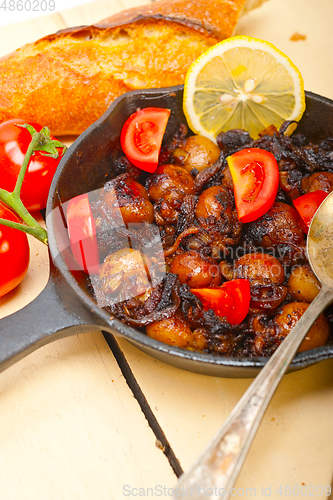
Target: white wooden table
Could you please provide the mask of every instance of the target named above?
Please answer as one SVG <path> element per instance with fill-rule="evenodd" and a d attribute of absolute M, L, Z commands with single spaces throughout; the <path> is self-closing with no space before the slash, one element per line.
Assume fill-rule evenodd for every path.
<path fill-rule="evenodd" d="M 126 378 L 115 358 L 102 334 L 97 331 L 60 340 L 38 350 L 0 375 L 0 500 L 116 500 L 133 496 L 169 498 L 168 489 L 175 485 L 177 467 L 187 468 L 200 452 L 250 384 L 251 380 L 213 378 L 187 372 L 171 367 L 145 355 L 122 339 L 117 342 L 128 364 Z M 247 498 L 256 492 L 256 497 L 277 499 L 291 497 L 328 498 L 319 488 L 331 484 L 333 467 L 333 360 L 329 360 L 285 377 L 266 414 L 236 485 L 235 496 Z M 254 36 L 268 40 L 289 55 L 302 72 L 306 89 L 333 98 L 333 0 L 271 0 L 262 7 L 242 19 L 235 33 Z M 0 28 L 0 55 L 4 54 L 49 33 L 68 26 L 93 23 L 127 7 L 142 4 L 143 0 L 100 0 L 66 11 Z M 27 276 L 19 288 L 0 300 L 0 317 L 10 314 L 32 300 L 44 287 L 48 278 L 48 250 L 41 244 L 31 241 L 31 265 Z M 149 424 L 139 403 L 150 405 Z M 306 36 L 305 40 L 291 41 L 290 37 L 297 32 Z M 129 384 L 138 384 L 142 392 L 140 398 L 136 389 L 135 398 Z M 303 485 L 302 494 L 296 490 Z"/>

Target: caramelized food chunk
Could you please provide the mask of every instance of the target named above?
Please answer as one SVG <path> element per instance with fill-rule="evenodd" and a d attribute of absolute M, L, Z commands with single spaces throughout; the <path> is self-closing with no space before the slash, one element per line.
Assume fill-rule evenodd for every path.
<path fill-rule="evenodd" d="M 238 278 L 242 278 L 249 279 L 252 285 L 259 284 L 267 284 L 271 283 L 276 284 L 282 284 L 285 277 L 284 269 L 280 262 L 274 257 L 268 254 L 257 252 L 259 253 L 247 254 L 237 259 L 234 265 L 235 275 Z"/>
<path fill-rule="evenodd" d="M 190 172 L 194 169 L 198 170 L 199 172 L 215 163 L 219 158 L 221 151 L 210 139 L 200 135 L 193 135 L 186 139 L 184 145 L 175 149 L 173 156 L 176 164 L 182 166 L 189 172 Z"/>
<path fill-rule="evenodd" d="M 181 284 L 186 284 L 191 288 L 204 288 L 210 286 L 217 286 L 221 284 L 222 278 L 219 267 L 216 261 L 210 257 L 206 256 L 201 256 L 197 251 L 191 250 L 175 257 L 170 267 L 170 272 L 178 275 Z"/>
<path fill-rule="evenodd" d="M 206 230 L 212 241 L 211 246 L 216 249 L 226 251 L 228 246 L 239 242 L 241 234 L 242 223 L 238 220 L 237 212 L 234 205 L 234 200 L 231 191 L 221 186 L 214 186 L 207 189 L 200 195 L 196 208 L 195 214 L 200 225 Z"/>
<path fill-rule="evenodd" d="M 276 202 L 270 210 L 263 216 L 248 225 L 246 233 L 246 239 L 257 247 L 261 247 L 271 251 L 284 263 L 288 265 L 292 263 L 302 262 L 306 259 L 304 233 L 299 224 L 299 216 L 296 210 L 292 207 L 285 203 L 280 202 Z"/>
<path fill-rule="evenodd" d="M 325 191 L 325 192 L 329 193 L 333 191 L 333 173 L 329 172 L 317 172 L 308 177 L 303 178 L 301 184 L 302 188 L 306 193 L 313 192 L 319 190 Z"/>
<path fill-rule="evenodd" d="M 124 224 L 146 222 L 152 223 L 154 219 L 154 214 L 153 207 L 149 199 L 148 194 L 144 186 L 130 177 L 119 176 L 119 181 L 108 184 L 107 183 L 101 193 L 101 198 L 109 209 L 111 217 L 113 211 L 115 214 L 115 218 L 117 217 L 116 212 L 119 207 L 123 220 Z"/>
<path fill-rule="evenodd" d="M 284 305 L 273 320 L 278 327 L 277 330 L 277 336 L 282 339 L 286 337 L 304 313 L 309 306 L 309 304 L 302 302 L 294 302 Z M 329 326 L 324 314 L 321 314 L 314 323 L 304 339 L 297 352 L 301 352 L 325 345 L 329 336 Z"/>
<path fill-rule="evenodd" d="M 291 296 L 298 301 L 303 301 L 308 303 L 312 302 L 319 292 L 321 288 L 320 283 L 311 269 L 309 265 L 302 265 L 294 267 L 290 275 L 288 282 L 288 291 Z"/>
<path fill-rule="evenodd" d="M 194 194 L 195 191 L 193 178 L 184 168 L 174 165 L 168 164 L 166 165 L 160 165 L 156 170 L 149 180 L 148 194 L 150 199 L 154 202 L 158 201 L 171 191 L 177 191 L 181 200 L 187 194 Z"/>
<path fill-rule="evenodd" d="M 186 348 L 190 347 L 192 340 L 192 332 L 183 314 L 178 310 L 177 313 L 172 317 L 158 322 L 152 323 L 146 327 L 146 332 L 149 337 L 153 338 L 169 345 Z"/>
<path fill-rule="evenodd" d="M 151 266 L 150 260 L 139 251 L 128 248 L 123 248 L 106 257 L 100 269 L 99 277 L 102 283 L 103 292 L 110 294 L 117 292 L 121 286 L 127 288 L 132 298 L 146 292 L 150 288 L 149 277 L 149 270 Z"/>

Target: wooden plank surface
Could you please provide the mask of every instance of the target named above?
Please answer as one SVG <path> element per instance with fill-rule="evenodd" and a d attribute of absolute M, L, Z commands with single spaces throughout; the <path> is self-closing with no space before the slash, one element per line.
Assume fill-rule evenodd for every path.
<path fill-rule="evenodd" d="M 175 477 L 164 454 L 156 446 L 156 440 L 126 383 L 113 356 L 101 335 L 92 333 L 62 340 L 41 349 L 5 372 L 0 379 L 0 403 L 1 407 L 0 430 L 0 498 L 4 500 L 122 499 L 123 487 L 131 481 L 139 487 L 145 487 L 153 476 L 155 481 L 172 484 Z"/>
<path fill-rule="evenodd" d="M 164 455 L 155 445 L 155 438 L 124 380 L 103 337 L 98 331 L 55 342 L 41 349 L 0 375 L 0 408 L 0 499 L 9 499 L 122 499 L 125 485 L 134 488 L 172 487 L 175 483 L 175 477 Z M 256 497 L 287 498 L 289 487 L 331 484 L 333 465 L 332 439 L 333 385 L 333 361 L 329 360 L 302 371 L 286 376 L 271 403 L 237 483 L 237 488 L 256 488 Z M 231 380 L 202 376 L 170 367 L 143 354 L 124 340 L 119 340 L 120 345 L 150 405 L 184 468 L 189 466 L 250 384 L 251 380 Z M 269 40 L 289 55 L 302 72 L 306 89 L 333 98 L 333 41 L 331 23 L 333 16 L 333 0 L 272 0 L 240 21 L 236 34 L 246 34 Z M 0 54 L 4 54 L 39 37 L 71 25 L 90 24 L 124 8 L 144 2 L 131 0 L 98 1 L 78 8 L 0 29 Z M 48 257 L 45 247 L 32 243 L 32 264 L 25 282 L 14 292 L 0 301 L 0 316 L 6 315 L 30 301 L 46 284 L 48 273 Z M 298 42 L 289 40 L 296 32 L 306 36 Z M 317 489 L 312 497 L 325 498 Z"/>

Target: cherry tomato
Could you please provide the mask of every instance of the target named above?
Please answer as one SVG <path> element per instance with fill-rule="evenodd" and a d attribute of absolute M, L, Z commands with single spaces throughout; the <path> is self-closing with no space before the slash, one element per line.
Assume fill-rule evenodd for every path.
<path fill-rule="evenodd" d="M 88 274 L 99 274 L 99 256 L 96 235 L 95 221 L 92 215 L 88 194 L 83 194 L 70 200 L 67 209 L 67 222 L 69 238 L 71 249 L 75 259 L 82 270 L 83 270 Z"/>
<path fill-rule="evenodd" d="M 0 297 L 8 293 L 21 283 L 28 269 L 30 256 L 29 247 L 27 236 L 24 232 L 0 224 Z M 8 208 L 0 202 L 0 218 L 6 219 L 16 222 L 21 222 L 19 218 Z"/>
<path fill-rule="evenodd" d="M 136 166 L 145 171 L 154 172 L 158 165 L 158 160 L 164 133 L 166 128 L 167 122 L 171 112 L 169 109 L 149 107 L 139 110 L 132 114 L 127 120 L 122 128 L 120 140 L 123 151 L 129 160 Z"/>
<path fill-rule="evenodd" d="M 321 190 L 310 192 L 297 198 L 293 200 L 294 205 L 298 212 L 301 217 L 300 226 L 307 235 L 313 217 L 315 213 L 325 198 L 327 197 L 328 193 Z"/>
<path fill-rule="evenodd" d="M 13 119 L 0 124 L 0 187 L 9 191 L 13 191 L 24 157 L 32 138 L 31 133 L 26 129 L 15 125 L 27 123 L 21 119 Z M 26 172 L 21 191 L 21 199 L 26 208 L 31 212 L 45 208 L 51 182 L 57 167 L 61 158 L 61 155 L 56 159 L 46 156 L 35 150 Z M 39 132 L 42 128 L 39 124 L 33 123 L 29 123 Z"/>
<path fill-rule="evenodd" d="M 245 223 L 254 221 L 266 213 L 272 206 L 275 200 L 279 183 L 279 172 L 278 165 L 274 156 L 268 151 L 257 148 L 248 148 L 235 153 L 227 158 L 228 163 L 234 185 L 235 201 L 239 219 Z"/>
<path fill-rule="evenodd" d="M 198 297 L 201 301 L 205 310 L 213 309 L 217 315 L 225 317 L 229 323 L 233 325 L 240 324 L 245 318 L 249 309 L 251 297 L 249 280 L 245 279 L 235 279 L 237 280 L 228 281 L 219 287 L 212 287 L 204 289 L 191 289 L 191 292 Z"/>

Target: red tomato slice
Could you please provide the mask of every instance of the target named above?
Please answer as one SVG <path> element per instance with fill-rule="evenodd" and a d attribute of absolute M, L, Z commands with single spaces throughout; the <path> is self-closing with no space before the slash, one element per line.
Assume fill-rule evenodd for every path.
<path fill-rule="evenodd" d="M 231 308 L 233 303 L 233 298 L 229 296 L 223 285 L 219 287 L 214 287 L 198 289 L 191 289 L 191 292 L 198 297 L 201 301 L 203 305 L 205 310 L 213 309 L 215 313 L 219 316 L 225 316 L 225 312 L 226 308 Z"/>
<path fill-rule="evenodd" d="M 158 165 L 158 161 L 162 142 L 167 123 L 171 112 L 169 109 L 149 107 L 139 110 L 132 114 L 126 121 L 122 129 L 120 140 L 123 151 L 129 160 L 136 166 L 145 171 L 154 172 Z"/>
<path fill-rule="evenodd" d="M 217 315 L 225 317 L 229 323 L 233 325 L 240 324 L 245 318 L 249 309 L 251 297 L 249 280 L 245 279 L 237 279 L 235 280 L 225 282 L 222 286 L 203 289 L 191 289 L 191 292 L 201 300 L 205 310 L 213 309 Z"/>
<path fill-rule="evenodd" d="M 293 200 L 294 205 L 298 212 L 301 217 L 300 225 L 305 233 L 307 234 L 313 217 L 315 213 L 323 201 L 328 195 L 328 193 L 322 190 L 318 190 L 306 194 L 299 197 Z"/>
<path fill-rule="evenodd" d="M 88 194 L 83 194 L 70 200 L 67 209 L 67 222 L 69 238 L 71 249 L 75 259 L 81 268 L 88 274 L 99 274 L 99 255 L 96 234 L 95 222 L 91 210 Z"/>
<path fill-rule="evenodd" d="M 0 297 L 8 293 L 21 283 L 28 269 L 30 257 L 29 246 L 27 236 L 24 232 L 0 224 Z M 0 202 L 0 218 L 6 219 L 16 222 L 21 222 L 19 218 L 8 208 Z"/>
<path fill-rule="evenodd" d="M 236 209 L 240 220 L 245 223 L 254 221 L 266 213 L 272 206 L 275 200 L 279 183 L 279 171 L 277 162 L 274 156 L 268 151 L 257 148 L 248 148 L 235 153 L 227 158 L 228 165 L 233 179 Z"/>

